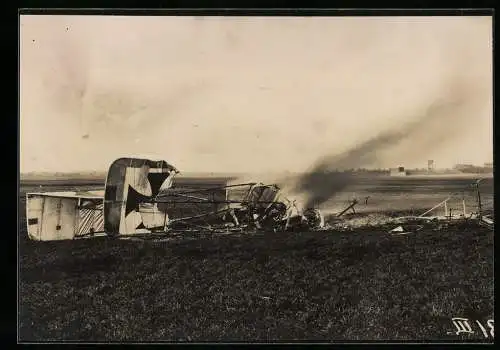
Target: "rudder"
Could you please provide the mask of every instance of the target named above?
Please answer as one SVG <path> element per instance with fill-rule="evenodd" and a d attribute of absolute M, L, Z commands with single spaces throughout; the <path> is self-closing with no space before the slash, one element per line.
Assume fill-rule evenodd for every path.
<path fill-rule="evenodd" d="M 160 189 L 164 189 L 170 187 L 173 176 L 178 172 L 176 168 L 163 160 L 153 160 L 137 158 L 119 158 L 112 163 L 109 169 L 106 181 L 104 200 L 104 229 L 107 235 L 113 236 L 124 234 L 133 234 L 144 228 L 143 220 L 139 211 L 140 203 L 148 203 L 159 193 Z"/>

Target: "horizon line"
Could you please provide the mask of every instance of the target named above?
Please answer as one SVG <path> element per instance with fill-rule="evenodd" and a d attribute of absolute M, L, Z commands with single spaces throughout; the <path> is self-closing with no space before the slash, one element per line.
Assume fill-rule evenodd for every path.
<path fill-rule="evenodd" d="M 299 174 L 308 173 L 308 171 L 296 171 L 285 170 L 281 171 L 181 171 L 179 175 L 181 176 L 187 174 L 264 174 Z M 34 171 L 20 171 L 19 175 L 36 174 L 79 174 L 100 173 L 107 174 L 108 170 L 94 170 L 58 171 L 32 170 Z M 326 172 L 343 172 L 352 171 L 356 172 L 371 171 L 377 172 L 382 171 L 389 171 L 393 169 L 397 169 L 399 167 L 381 168 L 364 168 L 333 169 Z M 410 168 L 404 167 L 405 172 L 415 170 L 432 172 L 450 170 L 459 170 L 453 167 L 439 168 L 434 168 L 433 170 L 423 167 L 422 168 L 414 167 Z M 489 168 L 484 165 L 464 164 L 473 168 Z"/>

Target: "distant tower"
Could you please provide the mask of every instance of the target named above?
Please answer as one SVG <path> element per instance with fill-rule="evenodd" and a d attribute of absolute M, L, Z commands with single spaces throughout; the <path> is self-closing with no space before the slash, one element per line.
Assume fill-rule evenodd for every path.
<path fill-rule="evenodd" d="M 434 160 L 428 160 L 428 171 L 434 171 Z"/>

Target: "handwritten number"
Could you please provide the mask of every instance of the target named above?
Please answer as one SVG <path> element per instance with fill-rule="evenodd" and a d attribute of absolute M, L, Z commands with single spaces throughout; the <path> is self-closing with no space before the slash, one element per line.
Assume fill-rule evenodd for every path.
<path fill-rule="evenodd" d="M 452 318 L 452 321 L 456 328 L 457 329 L 455 333 L 457 335 L 464 333 L 473 334 L 474 332 L 469 322 L 469 319 L 465 318 Z M 495 320 L 491 319 L 487 321 L 487 326 L 489 329 L 489 335 L 494 339 L 494 321 Z M 478 325 L 482 332 L 485 338 L 488 338 L 488 330 L 479 320 L 475 320 L 476 324 Z"/>
<path fill-rule="evenodd" d="M 464 318 L 453 318 L 452 321 L 456 327 L 457 328 L 456 335 L 458 335 L 462 333 L 467 333 L 471 334 L 474 333 L 468 321 L 470 321 L 468 319 Z"/>
<path fill-rule="evenodd" d="M 490 330 L 490 334 L 493 339 L 494 337 L 494 320 L 488 320 L 487 323 L 488 327 L 489 325 Z"/>
<path fill-rule="evenodd" d="M 478 324 L 482 331 L 486 339 L 487 337 L 488 339 L 488 333 L 484 326 L 483 326 L 479 320 L 476 320 L 477 325 Z"/>

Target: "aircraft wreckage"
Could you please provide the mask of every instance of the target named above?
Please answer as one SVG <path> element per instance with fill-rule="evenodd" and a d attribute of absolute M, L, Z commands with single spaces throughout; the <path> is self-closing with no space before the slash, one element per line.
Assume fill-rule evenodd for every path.
<path fill-rule="evenodd" d="M 126 238 L 160 238 L 166 236 L 193 233 L 225 233 L 262 231 L 319 230 L 327 228 L 323 214 L 316 207 L 301 211 L 294 200 L 288 199 L 276 184 L 246 183 L 214 187 L 202 186 L 193 190 L 174 187 L 173 180 L 179 172 L 174 166 L 165 161 L 139 158 L 120 158 L 112 163 L 108 171 L 104 191 L 26 193 L 27 234 L 31 240 L 44 241 L 85 238 L 99 236 Z M 440 221 L 450 222 L 459 219 L 473 220 L 493 229 L 494 218 L 482 214 L 478 180 L 476 184 L 479 212 L 467 214 L 464 207 L 463 213 L 453 215 L 446 207 L 449 198 L 418 216 L 397 217 L 390 220 L 389 224 L 426 223 Z M 338 228 L 348 211 L 354 211 L 359 200 L 353 200 L 345 209 L 339 212 L 333 220 L 338 223 L 331 228 Z M 444 216 L 431 216 L 430 214 L 440 207 L 444 207 Z M 401 225 L 388 232 L 393 233 L 406 231 Z"/>
<path fill-rule="evenodd" d="M 108 171 L 104 193 L 98 191 L 80 192 L 51 192 L 27 194 L 27 218 L 28 234 L 31 240 L 48 240 L 71 239 L 105 234 L 113 237 L 154 235 L 170 233 L 197 232 L 226 232 L 260 230 L 282 231 L 296 228 L 315 229 L 324 227 L 324 218 L 318 209 L 309 209 L 301 212 L 293 201 L 284 196 L 278 186 L 259 183 L 247 183 L 189 190 L 172 187 L 174 178 L 179 172 L 174 166 L 163 160 L 155 160 L 135 158 L 120 158 L 113 162 Z"/>

